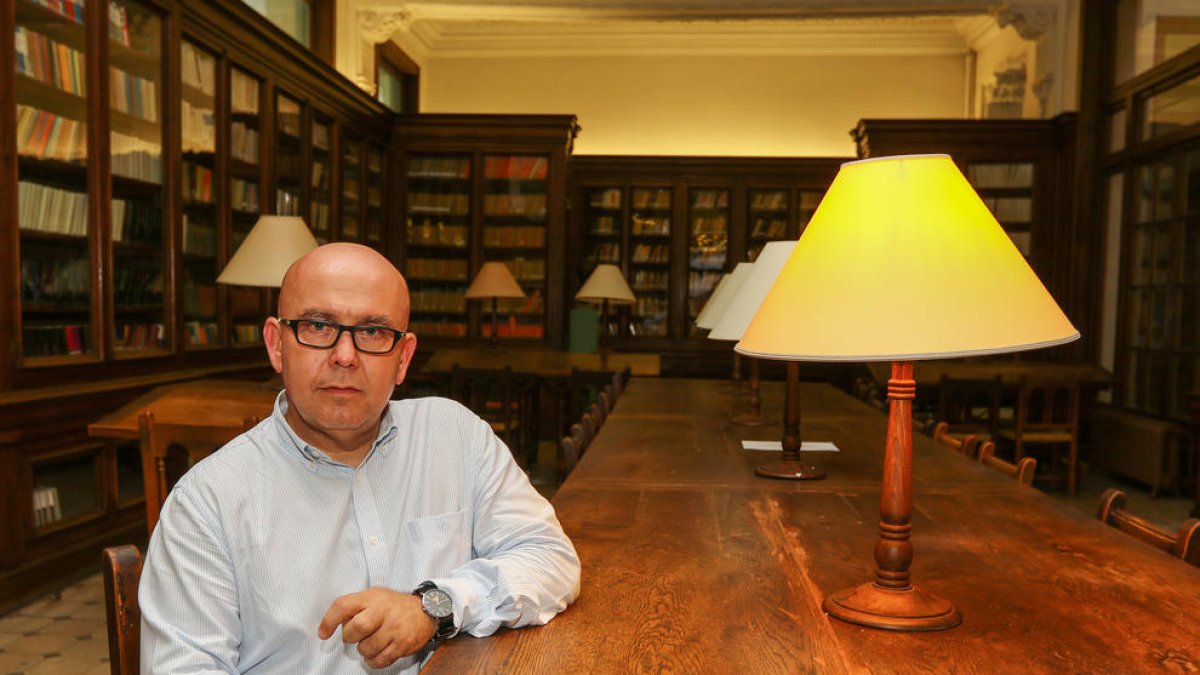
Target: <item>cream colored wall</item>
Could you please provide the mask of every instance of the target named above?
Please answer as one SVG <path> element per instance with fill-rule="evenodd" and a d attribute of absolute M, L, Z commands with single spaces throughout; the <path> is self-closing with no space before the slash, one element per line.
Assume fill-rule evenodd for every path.
<path fill-rule="evenodd" d="M 965 63 L 962 57 L 763 56 L 745 57 L 689 56 L 570 57 L 566 58 L 434 58 L 423 64 L 421 111 L 455 113 L 573 113 L 583 127 L 575 146 L 575 154 L 761 156 L 852 156 L 855 150 L 849 132 L 861 118 L 962 118 L 964 109 Z"/>

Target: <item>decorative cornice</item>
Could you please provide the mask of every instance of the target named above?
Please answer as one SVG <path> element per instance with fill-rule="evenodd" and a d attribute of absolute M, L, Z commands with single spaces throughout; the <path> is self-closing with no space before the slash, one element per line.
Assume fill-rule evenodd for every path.
<path fill-rule="evenodd" d="M 411 12 L 403 8 L 382 11 L 374 9 L 361 10 L 357 12 L 357 17 L 359 30 L 363 37 L 374 44 L 385 42 L 397 31 L 407 30 L 413 19 Z"/>
<path fill-rule="evenodd" d="M 999 26 L 1003 27 L 1011 25 L 1023 39 L 1035 41 L 1053 30 L 1057 21 L 1057 6 L 1040 3 L 1011 3 L 996 11 L 994 15 Z"/>

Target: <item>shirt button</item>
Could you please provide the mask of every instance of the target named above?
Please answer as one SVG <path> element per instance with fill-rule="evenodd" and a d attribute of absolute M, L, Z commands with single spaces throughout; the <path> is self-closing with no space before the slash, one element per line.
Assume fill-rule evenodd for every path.
<path fill-rule="evenodd" d="M 379 546 L 378 545 L 379 541 L 378 537 L 372 535 L 369 539 L 369 544 L 373 547 Z"/>

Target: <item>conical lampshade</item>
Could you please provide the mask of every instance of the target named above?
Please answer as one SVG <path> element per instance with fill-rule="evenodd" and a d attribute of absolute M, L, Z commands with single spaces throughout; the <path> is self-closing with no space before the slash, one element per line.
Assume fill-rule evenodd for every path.
<path fill-rule="evenodd" d="M 709 339 L 722 340 L 737 340 L 741 338 L 797 243 L 796 241 L 775 241 L 766 243 L 744 281 L 730 301 L 727 308 L 708 335 Z"/>
<path fill-rule="evenodd" d="M 748 276 L 755 263 L 744 262 L 738 264 L 732 272 L 724 275 L 697 317 L 695 323 L 698 328 L 711 330 L 726 310 L 734 296 Z"/>
<path fill-rule="evenodd" d="M 270 287 L 279 287 L 288 268 L 299 258 L 316 248 L 318 244 L 302 218 L 293 216 L 262 215 L 258 220 L 217 279 L 218 283 L 236 285 Z"/>
<path fill-rule="evenodd" d="M 741 354 L 772 359 L 827 361 L 901 361 L 1003 353 L 1057 345 L 1077 339 L 1079 335 L 985 205 L 947 155 L 909 155 L 844 163 L 775 283 L 736 347 Z"/>
<path fill-rule="evenodd" d="M 502 262 L 485 262 L 470 285 L 466 292 L 465 297 L 469 299 L 488 298 L 524 298 L 525 295 L 506 264 Z"/>
<path fill-rule="evenodd" d="M 636 301 L 633 293 L 618 267 L 612 264 L 599 264 L 576 294 L 575 299 L 582 302 L 597 303 L 607 300 L 613 304 L 631 304 Z"/>

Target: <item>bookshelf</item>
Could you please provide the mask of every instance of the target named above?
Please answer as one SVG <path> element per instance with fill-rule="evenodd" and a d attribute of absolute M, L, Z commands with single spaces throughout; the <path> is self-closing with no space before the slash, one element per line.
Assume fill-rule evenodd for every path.
<path fill-rule="evenodd" d="M 180 47 L 181 88 L 180 105 L 182 164 L 182 205 L 181 228 L 183 306 L 182 310 L 185 344 L 190 348 L 219 345 L 220 333 L 216 278 L 219 271 L 219 246 L 220 216 L 217 199 L 217 117 L 216 98 L 217 58 L 200 45 L 184 40 Z"/>
<path fill-rule="evenodd" d="M 264 85 L 258 76 L 240 67 L 231 65 L 229 69 L 228 115 L 229 165 L 228 254 L 226 261 L 234 255 L 256 222 L 262 211 L 261 198 L 263 182 L 262 143 Z M 259 347 L 262 343 L 262 324 L 267 312 L 267 294 L 263 289 L 233 286 L 226 288 L 229 316 L 228 345 L 235 347 Z"/>
<path fill-rule="evenodd" d="M 730 189 L 705 187 L 701 188 L 689 188 L 689 212 L 687 299 L 687 324 L 690 336 L 698 334 L 694 321 L 726 269 L 729 259 Z"/>
<path fill-rule="evenodd" d="M 332 186 L 334 161 L 333 160 L 333 124 L 332 119 L 316 111 L 312 117 L 311 141 L 310 214 L 308 225 L 315 234 L 326 237 L 332 230 Z"/>
<path fill-rule="evenodd" d="M 382 249 L 383 237 L 385 229 L 385 158 L 384 151 L 381 147 L 374 145 L 367 145 L 367 160 L 365 186 L 366 199 L 364 221 L 364 238 L 366 244 L 377 249 Z"/>
<path fill-rule="evenodd" d="M 302 215 L 303 182 L 304 171 L 302 121 L 302 105 L 297 99 L 279 90 L 276 94 L 275 108 L 276 112 L 275 127 L 275 190 L 274 213 L 278 215 Z M 314 230 L 314 234 L 320 243 L 324 243 L 331 240 L 331 230 Z M 313 228 L 313 222 L 308 225 Z"/>
<path fill-rule="evenodd" d="M 344 134 L 341 145 L 341 210 L 339 240 L 346 241 L 359 241 L 361 235 L 362 201 L 361 197 L 363 188 L 363 144 L 358 138 Z"/>
<path fill-rule="evenodd" d="M 561 349 L 565 344 L 564 294 L 566 186 L 571 145 L 578 128 L 574 116 L 548 115 L 434 115 L 399 116 L 393 128 L 390 156 L 402 174 L 391 180 L 403 202 L 393 226 L 403 232 L 399 254 L 413 297 L 411 328 L 420 336 L 438 342 L 488 339 L 491 326 L 480 303 L 467 303 L 463 295 L 472 278 L 485 262 L 504 261 L 526 294 L 526 299 L 499 302 L 498 339 L 518 345 L 544 343 Z"/>

